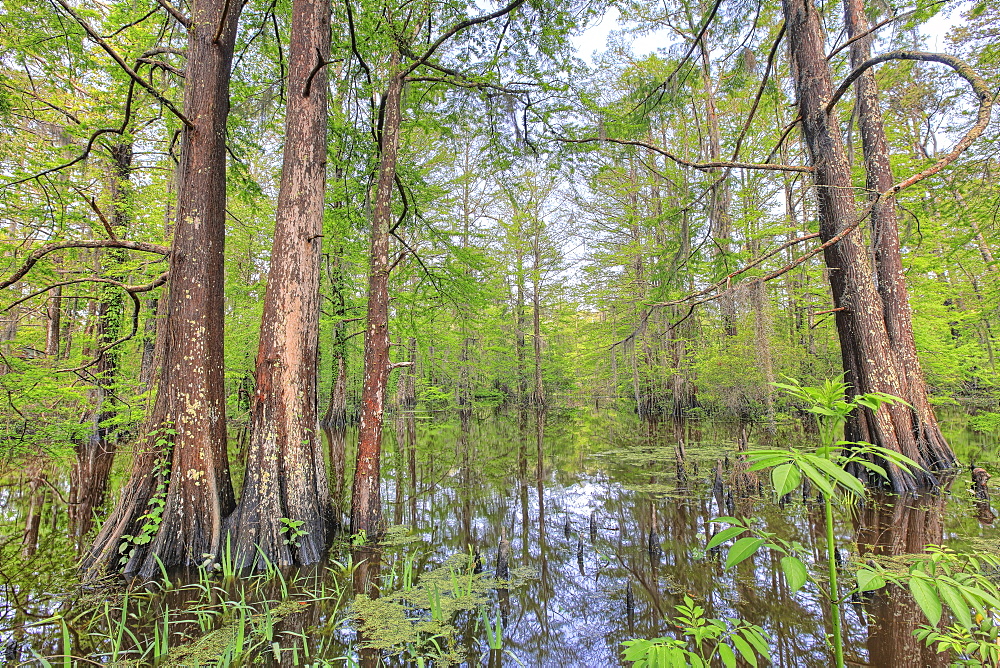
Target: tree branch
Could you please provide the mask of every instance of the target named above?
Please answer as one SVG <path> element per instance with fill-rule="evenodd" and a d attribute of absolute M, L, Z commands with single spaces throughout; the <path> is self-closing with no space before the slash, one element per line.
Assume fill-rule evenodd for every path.
<path fill-rule="evenodd" d="M 556 140 L 566 143 L 586 143 L 603 142 L 640 147 L 648 149 L 660 154 L 683 166 L 703 171 L 707 171 L 717 168 L 747 169 L 756 170 L 801 172 L 810 173 L 814 171 L 813 167 L 764 163 L 751 163 L 732 161 L 692 162 L 681 158 L 661 148 L 647 143 L 634 140 L 628 140 L 594 137 L 578 139 L 556 138 Z"/>
<path fill-rule="evenodd" d="M 663 82 L 641 100 L 632 110 L 633 112 L 651 98 L 654 93 L 660 91 L 660 99 L 662 99 L 662 93 L 668 85 L 688 60 L 705 35 L 721 5 L 724 0 L 716 0 L 713 6 L 710 10 L 698 34 L 687 51 L 670 74 L 665 78 Z"/>
<path fill-rule="evenodd" d="M 105 352 L 133 338 L 138 331 L 139 324 L 140 304 L 137 293 L 150 291 L 166 283 L 170 272 L 164 272 L 148 284 L 135 286 L 129 286 L 110 279 L 83 279 L 74 282 L 90 281 L 114 284 L 126 291 L 133 303 L 132 324 L 131 331 L 119 339 L 98 349 L 93 359 L 86 364 L 77 367 L 57 370 L 58 373 L 77 373 L 98 363 L 102 358 Z"/>
<path fill-rule="evenodd" d="M 913 10 L 892 16 L 880 22 L 861 34 L 855 36 L 844 43 L 835 49 L 827 56 L 827 60 L 831 60 L 832 58 L 855 42 L 868 37 L 890 23 L 907 18 L 915 14 L 918 10 L 913 8 Z M 945 0 L 937 0 L 926 7 L 921 9 L 928 9 L 933 6 L 945 3 Z"/>
<path fill-rule="evenodd" d="M 67 248 L 118 248 L 158 254 L 166 256 L 170 254 L 170 249 L 164 246 L 149 243 L 123 240 L 77 240 L 79 241 L 55 242 L 47 244 L 30 253 L 21 267 L 8 279 L 0 282 L 0 289 L 6 288 L 18 281 L 44 256 L 54 251 Z"/>
<path fill-rule="evenodd" d="M 482 15 L 459 22 L 446 31 L 414 62 L 401 75 L 405 77 L 425 63 L 442 44 L 459 32 L 469 27 L 489 21 L 508 14 L 523 4 L 527 0 L 515 0 L 511 3 L 489 14 Z"/>
<path fill-rule="evenodd" d="M 159 5 L 164 9 L 179 23 L 187 29 L 190 27 L 190 19 L 182 14 L 179 9 L 175 7 L 167 0 L 158 0 Z"/>
<path fill-rule="evenodd" d="M 968 63 L 952 55 L 939 53 L 899 50 L 869 59 L 856 68 L 845 80 L 833 95 L 825 110 L 829 114 L 837 103 L 855 81 L 867 70 L 879 64 L 893 60 L 906 60 L 941 63 L 950 67 L 960 76 L 968 82 L 979 102 L 979 107 L 976 122 L 956 144 L 951 151 L 942 157 L 933 165 L 895 184 L 885 192 L 878 194 L 882 197 L 891 197 L 929 176 L 935 174 L 959 157 L 983 132 L 988 125 L 990 120 L 994 96 L 988 85 Z"/>
<path fill-rule="evenodd" d="M 86 32 L 94 42 L 98 44 L 129 76 L 132 80 L 150 93 L 156 99 L 168 109 L 189 128 L 193 128 L 193 125 L 173 103 L 165 97 L 150 84 L 140 77 L 125 61 L 80 15 L 76 13 L 66 0 L 55 0 Z"/>

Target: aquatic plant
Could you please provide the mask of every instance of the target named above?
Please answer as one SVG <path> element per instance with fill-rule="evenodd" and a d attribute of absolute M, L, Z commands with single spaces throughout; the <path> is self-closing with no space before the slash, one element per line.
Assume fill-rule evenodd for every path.
<path fill-rule="evenodd" d="M 633 668 L 670 668 L 674 666 L 700 668 L 709 668 L 717 658 L 728 668 L 736 668 L 738 655 L 755 668 L 758 664 L 757 654 L 770 661 L 766 632 L 760 627 L 735 618 L 717 619 L 705 619 L 705 609 L 688 596 L 684 596 L 683 603 L 676 606 L 677 614 L 671 619 L 672 623 L 680 627 L 681 638 L 665 637 L 624 641 L 623 657 L 633 663 Z"/>

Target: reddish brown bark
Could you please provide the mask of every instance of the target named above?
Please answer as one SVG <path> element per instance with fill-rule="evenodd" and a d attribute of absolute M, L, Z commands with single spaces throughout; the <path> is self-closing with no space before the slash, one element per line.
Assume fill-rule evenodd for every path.
<path fill-rule="evenodd" d="M 913 407 L 913 427 L 923 463 L 935 469 L 947 468 L 955 464 L 955 457 L 941 433 L 927 396 L 926 385 L 917 355 L 912 325 L 912 317 L 903 267 L 894 196 L 874 200 L 876 194 L 888 191 L 894 182 L 889 159 L 889 151 L 878 98 L 878 91 L 873 70 L 869 69 L 860 76 L 855 85 L 858 113 L 869 192 L 873 199 L 871 218 L 872 240 L 878 291 L 882 301 L 884 323 L 897 369 L 901 370 L 899 379 L 901 394 Z M 846 26 L 850 38 L 868 33 L 869 25 L 861 0 L 844 0 Z M 853 42 L 850 49 L 852 66 L 858 67 L 870 57 L 871 35 Z"/>
<path fill-rule="evenodd" d="M 824 34 L 818 12 L 810 0 L 783 0 L 783 6 L 795 67 L 795 75 L 803 132 L 814 169 L 815 189 L 818 203 L 821 239 L 825 242 L 840 234 L 856 220 L 857 213 L 849 163 L 837 119 L 825 111 L 833 92 L 831 75 L 824 50 Z M 875 391 L 898 396 L 904 395 L 904 382 L 884 323 L 882 298 L 876 289 L 869 255 L 858 234 L 847 234 L 840 241 L 825 248 L 824 253 L 836 309 L 836 321 L 847 382 L 859 393 Z M 884 406 L 876 412 L 865 409 L 854 413 L 846 431 L 850 440 L 863 440 L 898 451 L 931 469 L 940 467 L 940 462 L 925 459 L 915 437 L 911 412 L 905 405 Z M 893 491 L 905 492 L 936 483 L 934 476 L 925 470 L 909 474 L 892 465 L 886 465 Z"/>
<path fill-rule="evenodd" d="M 262 565 L 264 559 L 278 565 L 317 563 L 326 549 L 331 519 L 329 493 L 317 412 L 317 368 L 319 320 L 319 280 L 326 167 L 327 85 L 325 66 L 330 54 L 330 6 L 328 0 L 293 0 L 283 165 L 277 205 L 275 235 L 266 288 L 256 369 L 256 395 L 253 401 L 251 432 L 243 492 L 230 526 L 236 562 L 241 565 Z"/>
<path fill-rule="evenodd" d="M 178 208 L 170 262 L 170 276 L 165 321 L 162 326 L 164 366 L 159 379 L 157 397 L 133 461 L 132 474 L 114 511 L 106 522 L 82 565 L 91 575 L 122 566 L 126 572 L 149 577 L 158 571 L 157 559 L 167 567 L 197 564 L 214 557 L 220 551 L 223 519 L 233 509 L 234 501 L 227 460 L 223 363 L 223 257 L 225 230 L 226 172 L 225 127 L 229 109 L 228 95 L 231 64 L 241 3 L 224 0 L 195 0 L 191 6 L 183 114 L 192 124 L 184 127 L 179 172 Z M 150 535 L 147 544 L 123 538 Z M 149 502 L 155 497 L 163 499 L 162 511 Z M 151 512 L 159 516 L 159 524 L 144 516 Z"/>
<path fill-rule="evenodd" d="M 365 336 L 365 354 L 357 456 L 351 508 L 351 532 L 357 534 L 362 532 L 370 538 L 378 537 L 382 530 L 380 476 L 383 422 L 388 378 L 391 367 L 389 355 L 388 312 L 389 243 L 392 220 L 391 200 L 397 164 L 401 117 L 401 100 L 404 78 L 399 71 L 399 55 L 394 53 L 390 63 L 391 74 L 384 98 L 383 118 L 380 141 L 380 160 L 372 220 L 370 272 L 368 298 L 368 315 Z"/>

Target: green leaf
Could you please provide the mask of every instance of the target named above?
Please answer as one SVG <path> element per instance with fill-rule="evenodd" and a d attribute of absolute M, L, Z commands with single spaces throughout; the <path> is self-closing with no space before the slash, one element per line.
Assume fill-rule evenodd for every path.
<path fill-rule="evenodd" d="M 776 493 L 779 498 L 784 496 L 797 488 L 801 481 L 801 475 L 798 469 L 791 463 L 787 463 L 776 467 L 771 472 L 771 480 Z"/>
<path fill-rule="evenodd" d="M 832 478 L 843 487 L 860 497 L 864 497 L 866 491 L 863 484 L 856 478 L 848 473 L 834 462 L 824 458 L 810 455 L 806 455 L 807 460 Z"/>
<path fill-rule="evenodd" d="M 972 620 L 968 604 L 955 588 L 945 582 L 938 580 L 936 584 L 941 597 L 946 602 L 960 624 L 963 628 L 968 629 L 972 626 Z"/>
<path fill-rule="evenodd" d="M 922 578 L 915 577 L 911 577 L 908 584 L 911 593 L 932 626 L 937 626 L 940 621 L 942 613 L 942 605 L 940 599 L 937 594 L 928 582 Z"/>
<path fill-rule="evenodd" d="M 821 492 L 829 498 L 834 498 L 836 494 L 834 489 L 827 478 L 822 474 L 806 460 L 802 459 L 799 463 L 801 470 L 814 485 L 819 488 Z"/>
<path fill-rule="evenodd" d="M 732 648 L 724 643 L 718 646 L 718 653 L 723 663 L 726 668 L 736 668 L 736 657 Z"/>
<path fill-rule="evenodd" d="M 742 635 L 757 651 L 762 656 L 770 662 L 769 646 L 762 635 L 763 631 L 760 627 L 752 626 L 742 628 Z"/>
<path fill-rule="evenodd" d="M 755 457 L 750 460 L 749 470 L 754 471 L 760 470 L 781 464 L 789 461 L 790 457 L 787 453 L 782 455 L 771 455 Z"/>
<path fill-rule="evenodd" d="M 731 637 L 733 643 L 745 660 L 755 668 L 757 668 L 758 663 L 756 655 L 753 648 L 741 637 L 737 635 Z"/>
<path fill-rule="evenodd" d="M 808 578 L 808 572 L 804 563 L 799 559 L 793 556 L 786 556 L 781 559 L 781 566 L 790 588 L 791 592 L 796 592 L 805 584 Z"/>
<path fill-rule="evenodd" d="M 881 466 L 872 462 L 865 460 L 862 459 L 858 460 L 859 464 L 872 471 L 884 479 L 888 479 L 888 474 L 885 469 Z"/>
<path fill-rule="evenodd" d="M 871 569 L 863 568 L 857 572 L 858 592 L 873 591 L 879 589 L 885 586 L 886 582 L 883 576 L 879 573 Z"/>
<path fill-rule="evenodd" d="M 739 526 L 726 528 L 716 534 L 715 534 L 706 546 L 706 550 L 710 550 L 715 547 L 729 540 L 738 536 L 746 531 L 746 527 Z"/>
<path fill-rule="evenodd" d="M 725 567 L 728 569 L 742 562 L 755 553 L 766 541 L 763 538 L 745 537 L 736 541 L 729 551 L 727 555 Z"/>

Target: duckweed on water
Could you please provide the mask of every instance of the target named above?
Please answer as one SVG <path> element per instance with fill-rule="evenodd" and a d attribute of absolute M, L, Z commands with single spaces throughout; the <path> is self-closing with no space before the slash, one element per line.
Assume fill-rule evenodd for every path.
<path fill-rule="evenodd" d="M 349 615 L 358 625 L 360 646 L 396 655 L 406 653 L 433 656 L 440 666 L 459 664 L 465 659 L 456 639 L 458 630 L 454 622 L 459 613 L 475 611 L 488 605 L 491 590 L 511 587 L 534 576 L 531 568 L 513 569 L 511 580 L 501 580 L 483 573 L 475 573 L 475 557 L 468 554 L 455 554 L 448 558 L 441 566 L 421 575 L 418 582 L 375 599 L 359 594 L 350 605 Z"/>

